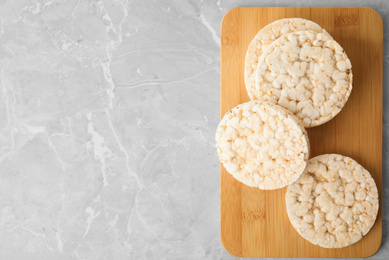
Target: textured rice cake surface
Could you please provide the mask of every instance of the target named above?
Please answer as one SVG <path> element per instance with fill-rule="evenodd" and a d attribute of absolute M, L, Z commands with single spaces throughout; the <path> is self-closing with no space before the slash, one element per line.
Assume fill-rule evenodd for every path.
<path fill-rule="evenodd" d="M 310 242 L 316 245 L 327 248 L 339 248 L 348 246 L 360 240 L 362 236 L 366 235 L 373 225 L 376 219 L 379 205 L 378 198 L 378 191 L 375 183 L 368 171 L 351 158 L 336 154 L 328 154 L 315 157 L 309 160 L 307 167 L 304 172 L 297 181 L 288 186 L 286 194 L 286 207 L 289 218 L 293 226 L 301 236 Z"/>
<path fill-rule="evenodd" d="M 305 127 L 311 127 L 323 124 L 331 119 L 340 112 L 347 101 L 352 89 L 352 78 L 351 63 L 342 47 L 326 33 L 319 33 L 312 31 L 301 31 L 291 33 L 281 37 L 275 41 L 268 47 L 259 60 L 256 72 L 256 94 L 259 99 L 276 103 L 289 110 L 300 119 Z"/>
<path fill-rule="evenodd" d="M 219 124 L 216 132 L 217 150 L 220 160 L 227 171 L 234 177 L 241 182 L 249 186 L 267 190 L 275 189 L 284 187 L 297 180 L 303 171 L 307 163 L 309 156 L 309 144 L 307 132 L 296 117 L 288 111 L 277 105 L 270 103 L 256 100 L 241 104 L 227 112 Z"/>
<path fill-rule="evenodd" d="M 255 85 L 255 73 L 259 59 L 268 46 L 275 40 L 284 35 L 297 31 L 304 31 L 311 30 L 317 32 L 327 33 L 330 38 L 328 33 L 317 24 L 311 21 L 305 19 L 299 18 L 287 18 L 275 21 L 261 29 L 253 39 L 250 44 L 247 50 L 245 61 L 245 83 L 248 94 L 251 100 L 257 99 L 257 93 Z"/>

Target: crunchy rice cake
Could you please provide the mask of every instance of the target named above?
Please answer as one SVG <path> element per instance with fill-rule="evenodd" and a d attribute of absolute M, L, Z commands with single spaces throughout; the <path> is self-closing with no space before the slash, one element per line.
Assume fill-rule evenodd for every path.
<path fill-rule="evenodd" d="M 216 132 L 217 150 L 220 160 L 227 171 L 234 177 L 241 182 L 249 186 L 267 190 L 276 189 L 284 187 L 295 181 L 303 171 L 307 163 L 309 156 L 309 143 L 307 133 L 297 118 L 288 111 L 275 104 L 256 100 L 241 104 L 227 112 L 219 124 Z"/>
<path fill-rule="evenodd" d="M 286 207 L 289 218 L 293 226 L 301 236 L 310 242 L 316 245 L 327 248 L 339 248 L 348 246 L 357 242 L 371 229 L 376 219 L 379 207 L 378 192 L 375 182 L 367 170 L 366 170 L 354 160 L 348 157 L 336 154 L 325 154 L 310 159 L 304 172 L 297 181 L 288 186 L 286 194 Z"/>
<path fill-rule="evenodd" d="M 256 72 L 256 95 L 258 99 L 272 102 L 280 105 L 289 110 L 300 119 L 305 127 L 311 127 L 320 125 L 330 120 L 339 113 L 349 98 L 352 88 L 352 78 L 351 63 L 342 47 L 326 33 L 319 33 L 312 31 L 297 31 L 281 37 L 275 41 L 268 47 L 259 60 Z"/>

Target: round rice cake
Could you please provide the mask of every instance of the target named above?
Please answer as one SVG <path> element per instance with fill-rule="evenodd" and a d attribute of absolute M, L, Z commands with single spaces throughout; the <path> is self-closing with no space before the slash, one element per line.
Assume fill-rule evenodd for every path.
<path fill-rule="evenodd" d="M 379 206 L 378 195 L 378 191 L 375 183 L 369 172 L 360 165 L 354 160 L 348 157 L 336 154 L 325 154 L 310 159 L 304 172 L 297 181 L 288 186 L 286 194 L 286 207 L 288 216 L 293 226 L 301 236 L 313 244 L 328 248 L 339 248 L 348 246 L 355 243 L 368 233 L 375 221 L 377 216 Z"/>
<path fill-rule="evenodd" d="M 255 73 L 259 59 L 268 46 L 275 40 L 284 35 L 297 31 L 305 31 L 309 30 L 326 33 L 331 37 L 326 31 L 317 24 L 309 20 L 304 19 L 300 18 L 286 18 L 284 19 L 277 20 L 261 29 L 253 39 L 248 47 L 245 60 L 245 83 L 248 94 L 251 100 L 258 99 L 257 93 L 255 85 Z"/>
<path fill-rule="evenodd" d="M 309 156 L 309 144 L 307 132 L 296 117 L 288 111 L 278 105 L 266 102 L 256 100 L 241 104 L 226 113 L 218 126 L 216 133 L 217 150 L 220 160 L 227 171 L 235 178 L 241 182 L 249 186 L 265 190 L 269 190 L 282 188 L 297 180 L 304 170 L 306 166 Z"/>
<path fill-rule="evenodd" d="M 258 99 L 272 102 L 280 105 L 289 110 L 300 119 L 305 127 L 312 127 L 320 125 L 330 120 L 339 113 L 349 98 L 352 88 L 352 81 L 353 77 L 351 69 L 351 63 L 342 47 L 326 33 L 319 33 L 312 31 L 298 31 L 281 37 L 275 41 L 268 47 L 259 60 L 256 72 L 256 89 Z"/>

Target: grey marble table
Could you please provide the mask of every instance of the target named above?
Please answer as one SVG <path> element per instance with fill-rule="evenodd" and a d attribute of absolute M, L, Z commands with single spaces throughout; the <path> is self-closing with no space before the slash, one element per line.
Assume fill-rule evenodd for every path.
<path fill-rule="evenodd" d="M 0 0 L 0 79 L 1 83 L 0 104 L 0 259 L 111 259 L 236 259 L 225 251 L 220 242 L 219 215 L 219 163 L 214 146 L 214 134 L 219 118 L 219 76 L 220 22 L 226 11 L 238 6 L 321 6 L 371 6 L 383 16 L 385 30 L 384 71 L 384 111 L 388 111 L 388 72 L 389 54 L 387 49 L 389 24 L 388 18 L 389 1 L 243 1 L 221 0 L 216 1 L 148 0 L 57 1 L 53 0 Z M 384 207 L 388 205 L 388 135 L 389 113 L 384 113 Z M 384 235 L 382 247 L 373 259 L 389 259 L 388 217 L 384 208 Z"/>

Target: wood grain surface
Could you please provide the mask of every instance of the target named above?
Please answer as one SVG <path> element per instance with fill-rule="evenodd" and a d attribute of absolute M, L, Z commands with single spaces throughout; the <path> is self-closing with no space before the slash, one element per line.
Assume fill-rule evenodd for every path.
<path fill-rule="evenodd" d="M 333 119 L 324 125 L 308 129 L 311 146 L 311 157 L 327 153 L 338 153 L 355 159 L 370 172 L 379 189 L 380 207 L 377 220 L 370 232 L 358 243 L 342 249 L 326 249 L 313 245 L 299 236 L 290 223 L 286 213 L 284 196 L 287 188 L 271 191 L 264 191 L 246 186 L 233 178 L 225 169 L 221 166 L 221 239 L 226 250 L 233 255 L 247 257 L 367 257 L 376 253 L 380 246 L 382 235 L 382 80 L 383 54 L 383 28 L 381 16 L 371 8 L 269 8 L 243 7 L 230 10 L 223 18 L 221 30 L 221 117 L 232 108 L 241 103 L 249 101 L 244 82 L 244 60 L 249 43 L 261 28 L 278 19 L 300 17 L 314 21 L 327 30 L 344 49 L 351 61 L 354 78 L 351 96 L 342 111 Z"/>

